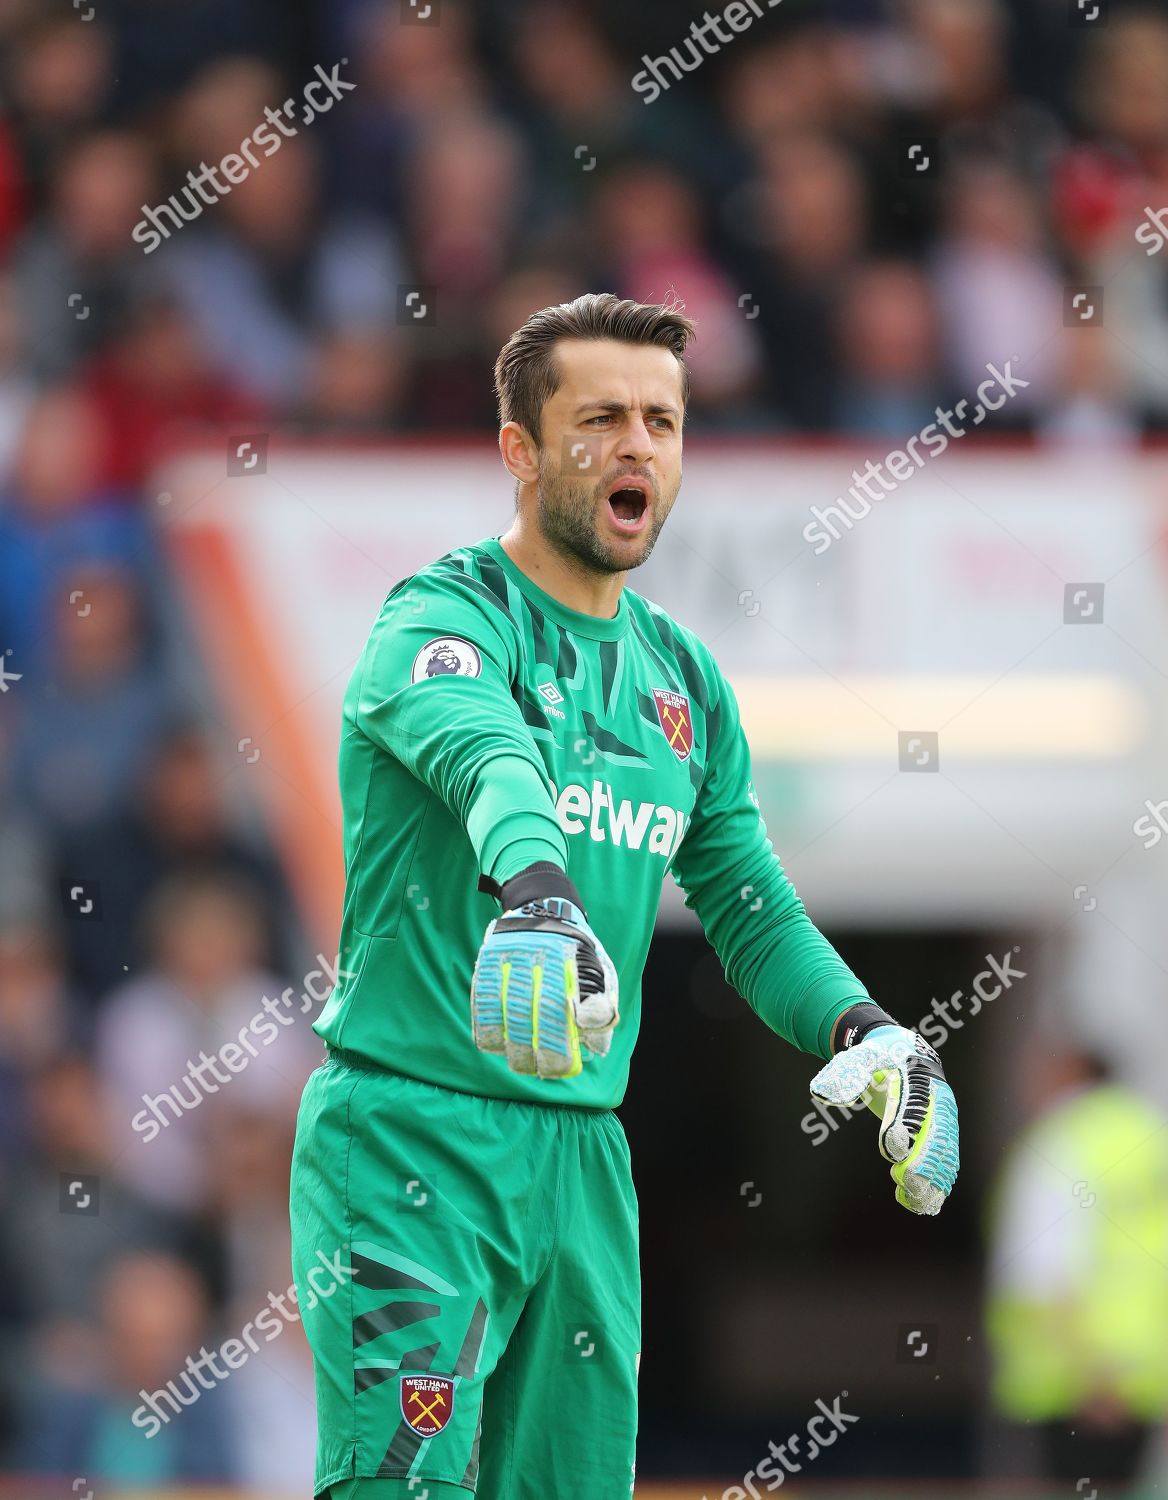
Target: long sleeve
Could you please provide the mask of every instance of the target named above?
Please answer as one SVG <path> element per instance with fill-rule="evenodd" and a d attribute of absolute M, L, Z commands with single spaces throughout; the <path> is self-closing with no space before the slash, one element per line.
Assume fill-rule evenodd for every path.
<path fill-rule="evenodd" d="M 350 713 L 354 727 L 398 760 L 440 798 L 465 828 L 482 871 L 501 883 L 537 858 L 567 867 L 567 841 L 555 812 L 552 784 L 511 690 L 520 648 L 518 631 L 503 605 L 479 597 L 472 580 L 449 574 L 422 573 L 402 582 L 388 595 L 369 638 Z"/>
<path fill-rule="evenodd" d="M 733 690 L 706 652 L 715 699 L 705 774 L 689 825 L 674 862 L 674 875 L 685 894 L 685 905 L 696 912 L 726 972 L 727 979 L 772 1030 L 802 1050 L 827 1058 L 834 1021 L 848 1006 L 870 998 L 860 982 L 812 922 L 772 847 L 753 786 L 750 755 Z"/>

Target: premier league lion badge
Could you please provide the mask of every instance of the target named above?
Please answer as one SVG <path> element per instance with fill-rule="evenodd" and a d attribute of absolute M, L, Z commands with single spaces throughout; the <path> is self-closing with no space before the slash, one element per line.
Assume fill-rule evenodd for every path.
<path fill-rule="evenodd" d="M 411 682 L 415 683 L 439 675 L 464 675 L 470 677 L 481 676 L 482 664 L 480 653 L 474 645 L 460 638 L 452 637 L 440 637 L 427 642 L 416 655 L 413 666 Z"/>

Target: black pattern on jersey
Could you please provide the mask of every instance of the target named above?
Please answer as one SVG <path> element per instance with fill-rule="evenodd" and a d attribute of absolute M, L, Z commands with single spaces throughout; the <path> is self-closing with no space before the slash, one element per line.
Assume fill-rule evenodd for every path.
<path fill-rule="evenodd" d="M 668 618 L 655 612 L 650 612 L 653 623 L 663 643 L 673 655 L 681 670 L 689 696 L 701 709 L 704 713 L 710 710 L 705 680 L 698 664 L 691 653 L 678 639 Z"/>
<path fill-rule="evenodd" d="M 433 562 L 427 570 L 454 577 L 500 611 L 526 640 L 521 618 L 526 612 L 535 664 L 548 667 L 557 679 L 574 680 L 582 666 L 577 649 L 568 632 L 543 614 L 510 579 L 493 557 L 466 549 L 455 549 Z M 716 737 L 721 705 L 710 706 L 707 685 L 694 655 L 680 640 L 666 615 L 649 609 L 654 632 L 647 631 L 631 610 L 631 627 L 659 671 L 660 680 L 653 685 L 684 693 L 706 717 L 706 750 Z M 626 757 L 648 765 L 652 759 L 605 728 L 585 709 L 581 716 L 593 748 L 599 753 Z M 540 705 L 519 680 L 512 685 L 512 695 L 530 731 L 539 739 L 554 743 L 556 737 Z M 612 694 L 621 660 L 622 642 L 599 641 L 598 648 L 601 671 L 601 698 L 605 714 L 612 712 Z M 639 715 L 659 733 L 661 725 L 652 695 L 635 687 Z M 692 754 L 684 762 L 695 792 L 700 788 L 705 769 Z M 390 596 L 412 581 L 413 575 L 395 585 Z"/>
<path fill-rule="evenodd" d="M 599 645 L 602 679 L 602 701 L 604 712 L 608 713 L 610 709 L 610 697 L 620 658 L 620 642 L 601 641 Z"/>
<path fill-rule="evenodd" d="M 500 604 L 507 613 L 513 616 L 513 598 L 510 584 L 505 574 L 493 558 L 484 555 L 477 558 L 478 569 L 482 582 L 496 597 Z"/>
<path fill-rule="evenodd" d="M 666 688 L 671 691 L 683 691 L 678 679 L 677 665 L 661 649 L 661 643 L 648 635 L 642 627 L 637 617 L 633 615 L 631 623 L 633 628 L 647 651 L 656 663 L 661 673 L 661 681 L 654 685 Z M 648 716 L 652 722 L 657 722 L 656 708 L 652 708 L 652 712 Z"/>
<path fill-rule="evenodd" d="M 592 744 L 597 750 L 605 751 L 635 759 L 649 765 L 649 758 L 639 748 L 627 744 L 614 734 L 603 727 L 587 709 L 581 711 L 581 717 Z"/>
<path fill-rule="evenodd" d="M 546 632 L 547 628 L 544 614 L 520 592 L 519 596 L 532 622 L 532 638 L 536 664 L 550 667 L 554 672 L 556 664 L 552 651 L 548 643 Z"/>
<path fill-rule="evenodd" d="M 387 603 L 396 596 L 398 592 L 411 582 L 416 575 L 410 575 L 396 582 L 387 594 L 383 603 Z"/>
<path fill-rule="evenodd" d="M 530 698 L 521 682 L 515 682 L 511 688 L 511 695 L 521 712 L 525 722 L 535 737 L 555 743 L 555 736 L 541 707 Z"/>
<path fill-rule="evenodd" d="M 516 629 L 520 628 L 517 620 L 508 605 L 506 593 L 501 598 L 479 578 L 460 566 L 442 567 L 435 563 L 431 569 L 441 575 L 452 576 L 461 584 L 469 588 L 501 612 L 512 624 Z"/>
<path fill-rule="evenodd" d="M 578 657 L 575 648 L 569 635 L 561 629 L 557 629 L 559 655 L 555 670 L 556 678 L 573 679 L 577 670 Z"/>

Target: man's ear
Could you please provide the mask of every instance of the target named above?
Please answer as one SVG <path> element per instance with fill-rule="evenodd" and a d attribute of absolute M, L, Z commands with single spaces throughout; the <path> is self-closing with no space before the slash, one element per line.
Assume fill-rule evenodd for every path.
<path fill-rule="evenodd" d="M 539 447 L 529 433 L 518 423 L 511 421 L 502 426 L 499 433 L 499 444 L 502 460 L 509 473 L 521 483 L 531 483 L 537 479 L 539 471 L 538 459 Z"/>

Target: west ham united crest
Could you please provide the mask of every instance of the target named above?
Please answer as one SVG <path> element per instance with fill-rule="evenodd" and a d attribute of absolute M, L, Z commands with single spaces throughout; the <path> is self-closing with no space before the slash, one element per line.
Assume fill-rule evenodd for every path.
<path fill-rule="evenodd" d="M 693 730 L 689 699 L 684 695 L 654 687 L 653 695 L 662 729 L 671 747 L 679 759 L 684 761 L 691 752 L 693 740 Z"/>
<path fill-rule="evenodd" d="M 402 1376 L 400 1384 L 400 1402 L 403 1416 L 415 1433 L 424 1438 L 433 1437 L 443 1430 L 452 1415 L 454 1396 L 454 1382 L 451 1378 L 423 1374 Z"/>
<path fill-rule="evenodd" d="M 452 637 L 431 639 L 420 649 L 415 658 L 412 671 L 412 684 L 439 675 L 464 675 L 477 678 L 481 673 L 482 663 L 480 654 L 474 645 L 460 638 Z"/>

